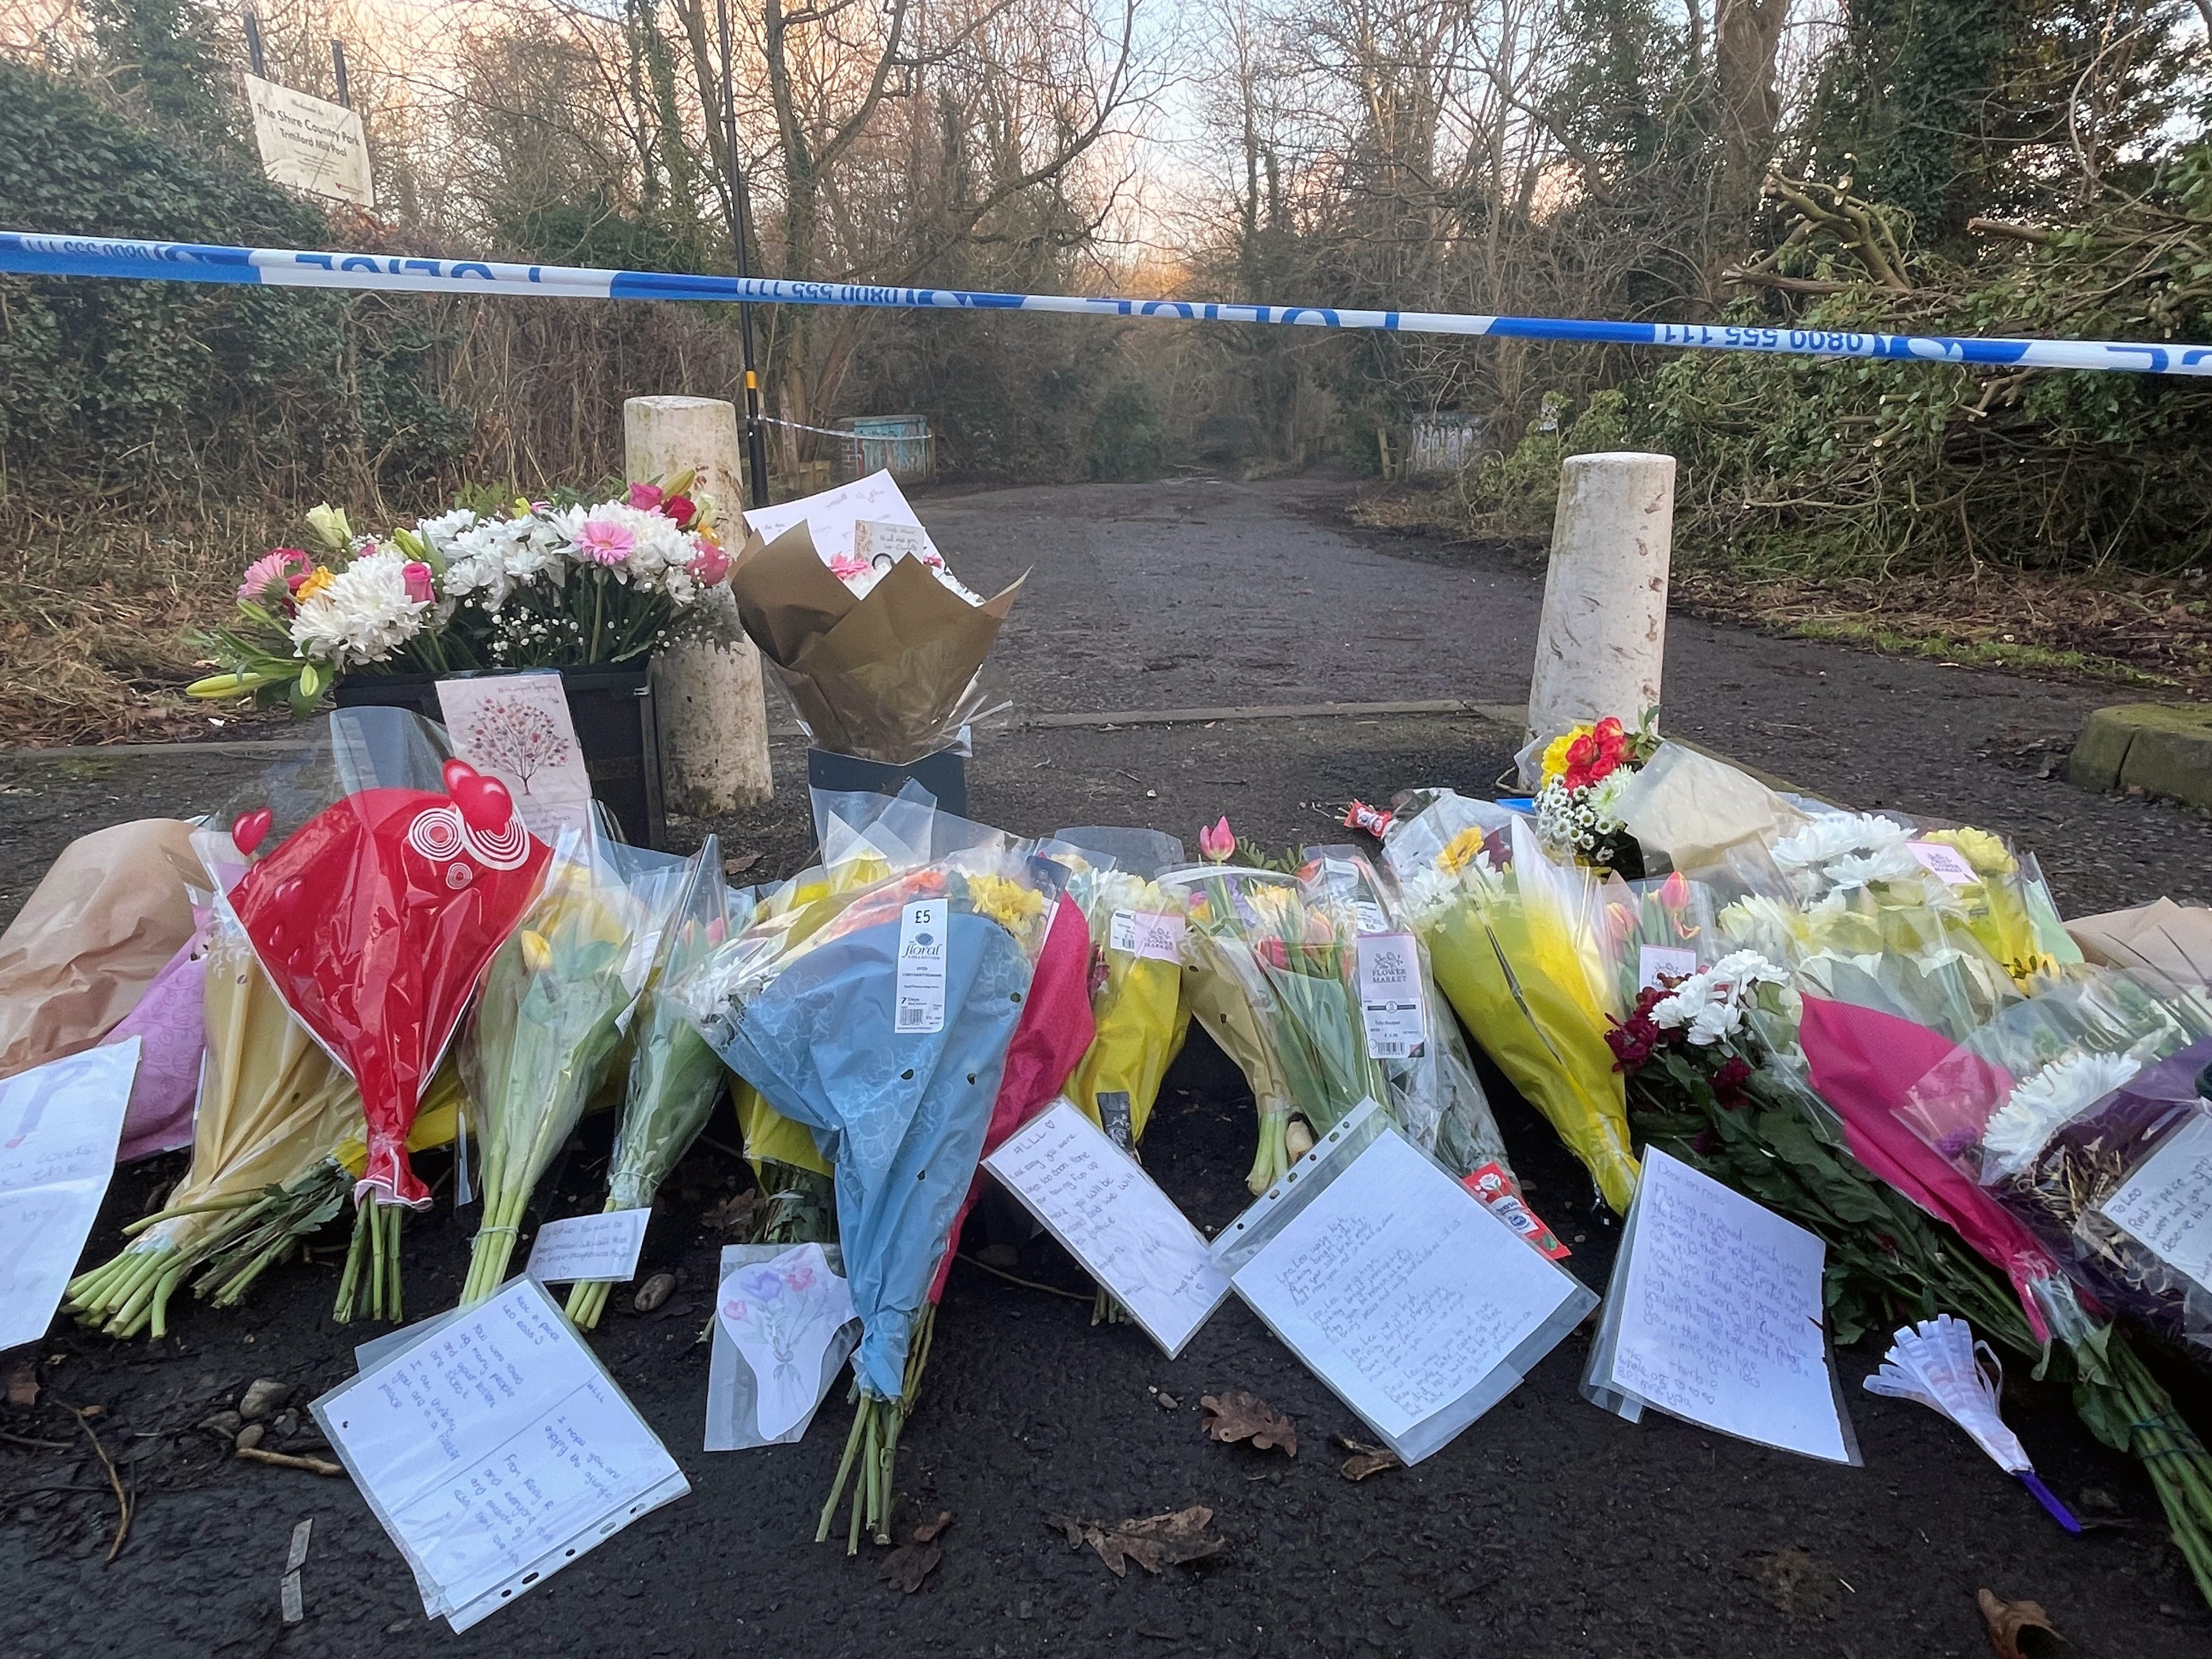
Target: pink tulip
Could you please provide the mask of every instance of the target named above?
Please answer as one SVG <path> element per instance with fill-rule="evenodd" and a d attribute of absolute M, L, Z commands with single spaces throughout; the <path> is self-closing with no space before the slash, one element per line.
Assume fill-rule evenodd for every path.
<path fill-rule="evenodd" d="M 407 596 L 411 602 L 427 604 L 433 602 L 435 597 L 433 573 L 428 564 L 411 560 L 403 567 L 403 579 Z"/>
<path fill-rule="evenodd" d="M 1236 837 L 1224 814 L 1213 826 L 1200 830 L 1199 840 L 1201 854 L 1208 862 L 1224 863 L 1234 855 L 1236 847 Z"/>
<path fill-rule="evenodd" d="M 654 483 L 633 482 L 628 487 L 627 504 L 634 509 L 648 512 L 655 510 L 660 506 L 664 497 L 664 490 Z"/>

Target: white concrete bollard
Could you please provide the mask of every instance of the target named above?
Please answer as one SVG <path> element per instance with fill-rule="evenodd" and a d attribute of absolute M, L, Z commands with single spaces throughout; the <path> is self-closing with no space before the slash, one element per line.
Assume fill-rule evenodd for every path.
<path fill-rule="evenodd" d="M 733 645 L 684 644 L 658 653 L 651 669 L 659 736 L 666 811 L 696 818 L 765 802 L 773 795 L 761 661 L 757 648 L 740 635 Z M 733 554 L 744 539 L 741 511 L 746 501 L 744 462 L 734 405 L 726 400 L 670 396 L 631 398 L 623 404 L 627 477 L 640 481 L 695 468 L 698 488 L 713 495 L 721 511 L 724 543 Z M 719 599 L 732 608 L 730 621 L 735 629 L 734 605 L 725 591 Z"/>
<path fill-rule="evenodd" d="M 1553 735 L 1572 725 L 1612 714 L 1630 725 L 1660 702 L 1676 461 L 1668 454 L 1602 453 L 1569 457 L 1563 464 L 1527 718 L 1528 738 Z"/>

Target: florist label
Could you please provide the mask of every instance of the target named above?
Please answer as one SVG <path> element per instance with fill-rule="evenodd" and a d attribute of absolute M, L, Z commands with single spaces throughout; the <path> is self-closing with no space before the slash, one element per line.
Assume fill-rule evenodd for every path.
<path fill-rule="evenodd" d="M 1926 841 L 1911 841 L 1906 843 L 1907 850 L 1923 868 L 1948 884 L 1954 886 L 1972 884 L 1979 879 L 1972 865 L 1958 849 L 1945 843 Z"/>
<path fill-rule="evenodd" d="M 2168 1139 L 2101 1207 L 2102 1213 L 2172 1267 L 2212 1291 L 2212 1115 L 2199 1114 Z"/>
<path fill-rule="evenodd" d="M 1419 947 L 1411 933 L 1398 932 L 1359 934 L 1357 944 L 1362 1015 L 1369 1051 L 1377 1058 L 1401 1060 L 1419 1053 L 1425 1038 Z"/>
<path fill-rule="evenodd" d="M 910 902 L 902 909 L 896 976 L 895 1031 L 901 1035 L 928 1035 L 943 1030 L 946 992 L 946 939 L 950 909 L 946 900 L 933 899 Z"/>
<path fill-rule="evenodd" d="M 1118 909 L 1109 917 L 1109 949 L 1146 959 L 1180 963 L 1186 920 L 1178 915 Z"/>
<path fill-rule="evenodd" d="M 540 1283 L 598 1281 L 626 1282 L 634 1276 L 651 1212 L 649 1206 L 560 1219 L 546 1223 L 536 1235 L 526 1270 L 528 1277 Z"/>

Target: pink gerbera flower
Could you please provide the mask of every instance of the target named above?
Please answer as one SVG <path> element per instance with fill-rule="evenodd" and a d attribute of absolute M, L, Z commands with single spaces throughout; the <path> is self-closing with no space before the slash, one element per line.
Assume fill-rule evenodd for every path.
<path fill-rule="evenodd" d="M 253 562 L 244 573 L 236 597 L 240 602 L 262 601 L 275 598 L 289 598 L 291 577 L 304 577 L 313 562 L 302 550 L 281 548 L 270 551 Z M 283 588 L 283 593 L 272 594 L 271 589 Z"/>
<path fill-rule="evenodd" d="M 588 520 L 580 526 L 576 538 L 577 550 L 581 556 L 605 567 L 623 563 L 635 546 L 635 535 L 625 526 L 602 520 Z"/>
<path fill-rule="evenodd" d="M 831 556 L 829 561 L 829 567 L 832 574 L 843 581 L 849 582 L 866 578 L 872 573 L 872 568 L 869 562 L 850 555 Z"/>

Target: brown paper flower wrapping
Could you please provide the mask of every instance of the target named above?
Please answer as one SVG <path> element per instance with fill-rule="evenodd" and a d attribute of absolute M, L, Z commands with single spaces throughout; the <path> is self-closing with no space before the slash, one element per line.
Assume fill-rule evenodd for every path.
<path fill-rule="evenodd" d="M 823 563 L 804 523 L 767 542 L 756 534 L 747 543 L 728 579 L 744 626 L 787 692 L 815 746 L 890 764 L 905 764 L 946 747 L 981 704 L 977 675 L 1026 577 L 980 605 L 970 605 L 913 558 L 899 560 L 863 597 L 857 597 Z"/>
<path fill-rule="evenodd" d="M 185 885 L 185 872 L 204 881 L 190 844 L 191 824 L 158 818 L 126 822 L 82 836 L 64 849 L 0 939 L 0 1079 L 90 1048 L 136 1006 L 149 983 L 193 933 L 195 921 Z"/>

